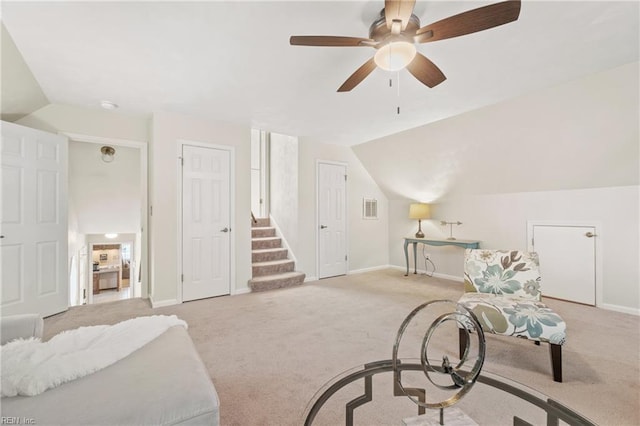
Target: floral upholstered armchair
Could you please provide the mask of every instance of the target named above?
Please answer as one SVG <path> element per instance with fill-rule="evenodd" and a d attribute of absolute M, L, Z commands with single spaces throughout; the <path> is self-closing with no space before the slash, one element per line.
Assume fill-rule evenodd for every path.
<path fill-rule="evenodd" d="M 489 333 L 524 338 L 534 341 L 538 345 L 542 342 L 550 343 L 553 377 L 556 382 L 562 382 L 562 370 L 561 349 L 566 337 L 566 325 L 561 317 L 541 302 L 539 263 L 537 252 L 467 249 L 465 253 L 464 270 L 465 293 L 458 302 L 474 312 L 485 333 Z M 461 327 L 460 331 L 460 355 L 462 356 L 468 337 L 468 332 Z"/>

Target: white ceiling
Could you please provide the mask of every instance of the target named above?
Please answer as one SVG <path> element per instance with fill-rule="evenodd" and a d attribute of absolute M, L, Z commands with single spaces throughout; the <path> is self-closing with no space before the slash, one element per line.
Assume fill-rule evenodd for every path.
<path fill-rule="evenodd" d="M 365 47 L 342 48 L 289 46 L 289 35 L 336 35 L 368 37 L 368 27 L 384 5 L 382 0 L 346 2 L 310 1 L 144 2 L 2 2 L 2 20 L 50 102 L 95 107 L 104 99 L 118 103 L 124 112 L 148 114 L 159 109 L 241 124 L 322 142 L 353 145 L 444 118 L 639 59 L 639 1 L 523 1 L 519 21 L 489 30 L 458 38 L 420 45 L 418 50 L 436 63 L 449 79 L 432 90 L 421 84 L 405 71 L 393 74 L 378 69 L 350 93 L 335 93 L 344 80 L 375 52 Z M 417 1 L 415 12 L 422 25 L 493 2 L 479 1 Z M 394 78 L 394 87 L 389 89 L 389 77 Z"/>

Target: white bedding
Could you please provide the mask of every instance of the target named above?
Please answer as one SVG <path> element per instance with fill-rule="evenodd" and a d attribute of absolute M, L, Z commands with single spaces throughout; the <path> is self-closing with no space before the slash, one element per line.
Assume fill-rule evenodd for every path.
<path fill-rule="evenodd" d="M 177 325 L 187 328 L 187 323 L 174 316 L 155 315 L 135 318 L 110 326 L 106 325 L 83 327 L 62 332 L 46 342 L 41 342 L 40 338 L 17 339 L 3 345 L 0 354 L 1 393 L 3 397 L 20 395 L 33 396 L 72 380 L 91 374 L 110 365 L 132 353 L 160 335 L 169 328 Z"/>

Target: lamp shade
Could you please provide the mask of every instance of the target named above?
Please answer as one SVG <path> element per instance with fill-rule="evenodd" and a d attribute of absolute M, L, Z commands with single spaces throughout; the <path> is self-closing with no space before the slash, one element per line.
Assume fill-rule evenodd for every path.
<path fill-rule="evenodd" d="M 420 203 L 414 203 L 410 205 L 409 218 L 412 219 L 430 219 L 430 208 L 428 204 Z"/>

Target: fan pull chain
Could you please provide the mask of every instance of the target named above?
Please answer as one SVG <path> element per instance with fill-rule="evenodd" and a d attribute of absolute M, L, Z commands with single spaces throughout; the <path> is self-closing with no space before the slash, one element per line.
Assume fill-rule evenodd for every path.
<path fill-rule="evenodd" d="M 397 92 L 398 102 L 397 111 L 397 115 L 400 115 L 400 107 L 399 103 L 400 97 L 400 72 L 398 71 L 396 75 L 397 77 Z"/>
<path fill-rule="evenodd" d="M 397 96 L 399 99 L 400 95 L 400 74 L 398 71 L 397 76 Z M 389 80 L 389 87 L 392 88 L 393 86 L 393 80 L 391 77 Z M 398 105 L 396 110 L 398 116 L 400 113 L 400 106 Z"/>

